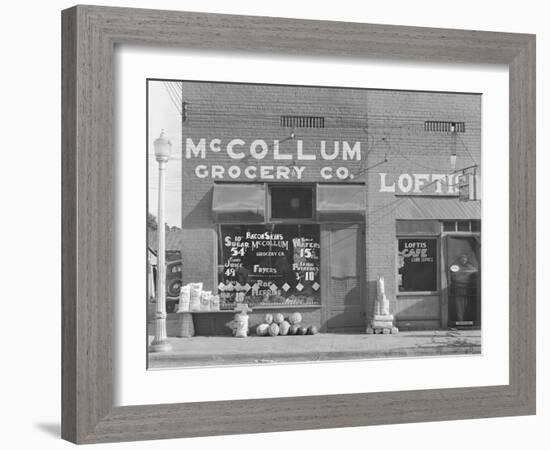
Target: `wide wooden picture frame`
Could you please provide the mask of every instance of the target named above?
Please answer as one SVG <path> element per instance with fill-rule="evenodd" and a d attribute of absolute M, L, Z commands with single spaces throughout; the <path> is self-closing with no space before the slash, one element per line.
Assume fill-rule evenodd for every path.
<path fill-rule="evenodd" d="M 62 12 L 62 209 L 62 438 L 77 443 L 88 443 L 280 431 L 535 414 L 535 39 L 534 35 L 351 23 L 88 6 L 76 6 Z M 261 399 L 129 406 L 114 406 L 113 329 L 116 272 L 113 258 L 115 202 L 114 187 L 114 69 L 113 56 L 116 44 L 144 44 L 169 47 L 263 52 L 267 54 L 302 54 L 331 57 L 380 58 L 507 65 L 509 69 L 509 168 L 509 231 L 510 266 L 509 291 L 509 385 L 479 387 L 277 398 L 269 400 L 269 409 Z"/>

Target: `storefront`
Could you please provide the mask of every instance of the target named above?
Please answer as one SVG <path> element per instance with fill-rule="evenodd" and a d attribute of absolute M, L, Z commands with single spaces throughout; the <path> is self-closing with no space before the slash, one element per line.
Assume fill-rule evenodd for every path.
<path fill-rule="evenodd" d="M 463 219 L 458 220 L 450 219 L 443 220 L 408 220 L 396 219 L 397 254 L 397 291 L 395 305 L 393 310 L 397 320 L 397 326 L 403 329 L 462 327 L 481 326 L 480 284 L 481 280 L 481 260 L 480 221 Z M 472 204 L 467 207 L 474 211 L 462 211 L 460 218 L 480 213 L 474 209 L 479 205 Z M 441 199 L 435 206 L 430 198 L 428 202 L 434 213 L 445 214 L 437 208 L 441 206 Z M 426 211 L 425 216 L 435 215 Z"/>
<path fill-rule="evenodd" d="M 397 327 L 414 329 L 459 326 L 480 326 L 480 202 L 459 200 L 458 173 L 451 168 L 450 157 L 454 156 L 457 169 L 473 165 L 479 174 L 480 148 L 480 95 L 460 94 L 187 82 L 183 85 L 189 113 L 182 130 L 182 219 L 181 244 L 183 283 L 202 281 L 204 288 L 220 294 L 222 312 L 194 315 L 197 334 L 227 334 L 228 313 L 240 302 L 252 307 L 250 326 L 259 323 L 266 312 L 301 312 L 304 321 L 326 332 L 363 332 L 373 312 L 378 278 L 383 277 Z"/>

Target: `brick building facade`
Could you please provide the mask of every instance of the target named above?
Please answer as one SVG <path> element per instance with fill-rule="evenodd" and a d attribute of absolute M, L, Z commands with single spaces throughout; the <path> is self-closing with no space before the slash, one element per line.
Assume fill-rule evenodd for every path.
<path fill-rule="evenodd" d="M 480 202 L 459 200 L 458 177 L 464 173 L 474 173 L 478 182 L 481 157 L 481 96 L 476 94 L 419 92 L 341 88 L 183 82 L 186 115 L 182 125 L 182 229 L 183 283 L 202 281 L 205 289 L 223 294 L 228 309 L 235 300 L 252 304 L 251 327 L 258 323 L 263 313 L 300 311 L 307 321 L 326 331 L 363 331 L 373 312 L 378 278 L 383 276 L 391 311 L 399 328 L 445 328 L 458 325 L 480 325 Z M 275 256 L 266 263 L 250 263 L 245 279 L 241 277 L 245 251 L 224 242 L 247 241 L 234 230 L 282 233 L 281 242 L 291 242 L 279 255 L 298 261 L 298 248 L 291 243 L 296 236 L 305 236 L 315 255 L 290 268 L 276 267 Z M 197 316 L 197 332 L 207 334 L 226 334 L 227 314 Z M 467 268 L 473 273 L 466 288 L 459 276 Z M 308 213 L 284 216 L 295 204 Z M 252 274 L 256 270 L 273 271 L 269 274 Z M 227 251 L 242 252 L 232 259 Z M 251 297 L 254 288 L 264 296 Z M 469 261 L 460 262 L 465 254 Z"/>

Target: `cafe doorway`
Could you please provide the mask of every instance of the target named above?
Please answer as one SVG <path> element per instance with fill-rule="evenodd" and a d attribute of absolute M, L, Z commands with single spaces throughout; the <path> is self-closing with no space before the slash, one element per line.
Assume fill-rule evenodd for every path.
<path fill-rule="evenodd" d="M 448 285 L 448 295 L 449 327 L 479 327 L 481 323 L 481 248 L 479 236 L 455 235 L 445 236 L 446 270 Z"/>

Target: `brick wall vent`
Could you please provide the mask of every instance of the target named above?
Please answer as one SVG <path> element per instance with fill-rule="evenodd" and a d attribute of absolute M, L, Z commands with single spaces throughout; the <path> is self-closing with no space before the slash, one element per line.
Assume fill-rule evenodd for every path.
<path fill-rule="evenodd" d="M 319 116 L 292 115 L 291 115 L 284 115 L 280 117 L 280 126 L 286 128 L 325 128 L 325 117 Z"/>
<path fill-rule="evenodd" d="M 424 121 L 424 130 L 427 132 L 445 132 L 450 133 L 454 132 L 465 133 L 465 122 L 441 121 Z"/>

